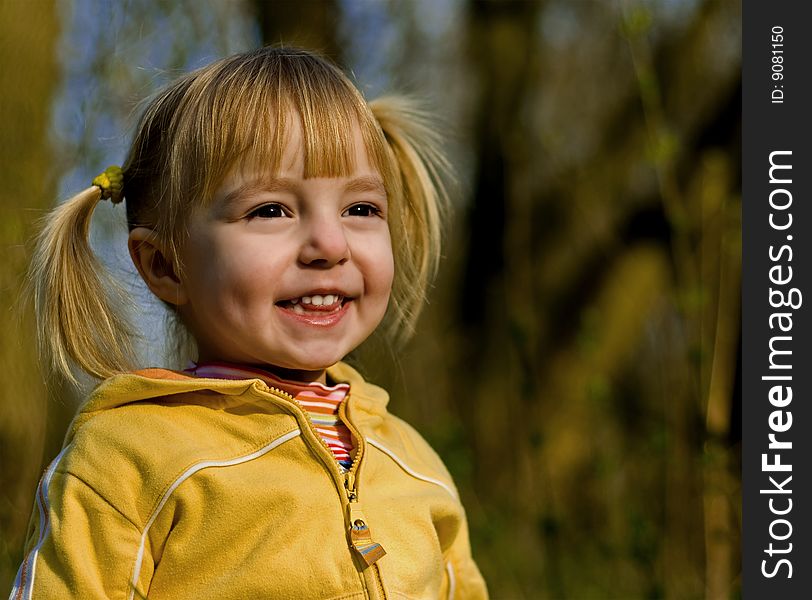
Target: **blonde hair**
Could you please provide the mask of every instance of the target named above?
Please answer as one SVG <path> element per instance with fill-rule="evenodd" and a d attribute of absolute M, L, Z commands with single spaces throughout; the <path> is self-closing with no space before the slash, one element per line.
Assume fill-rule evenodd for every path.
<path fill-rule="evenodd" d="M 368 103 L 342 71 L 322 57 L 295 47 L 268 47 L 223 59 L 183 76 L 163 90 L 147 105 L 123 168 L 127 219 L 130 229 L 141 226 L 153 229 L 160 243 L 175 259 L 185 240 L 188 215 L 211 200 L 213 193 L 228 172 L 244 159 L 264 166 L 272 175 L 278 171 L 290 115 L 299 117 L 303 135 L 304 177 L 341 177 L 354 172 L 352 128 L 358 123 L 370 162 L 381 173 L 388 196 L 395 274 L 386 328 L 392 340 L 403 341 L 411 335 L 439 260 L 441 224 L 447 198 L 444 183 L 451 173 L 432 120 L 415 102 L 403 97 L 384 97 Z M 132 346 L 133 334 L 109 290 L 88 241 L 89 224 L 101 192 L 95 186 L 64 202 L 49 214 L 38 237 L 30 274 L 38 319 L 40 347 L 54 369 L 74 382 L 71 362 L 94 377 L 104 378 L 133 368 Z"/>

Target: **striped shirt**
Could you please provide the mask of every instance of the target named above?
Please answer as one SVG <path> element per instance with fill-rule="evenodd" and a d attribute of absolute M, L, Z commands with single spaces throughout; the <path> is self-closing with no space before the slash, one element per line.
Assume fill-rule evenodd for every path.
<path fill-rule="evenodd" d="M 341 421 L 338 413 L 340 405 L 349 393 L 350 387 L 346 382 L 329 386 L 316 382 L 307 383 L 284 380 L 262 369 L 224 363 L 193 364 L 184 371 L 198 377 L 224 379 L 260 379 L 270 386 L 281 390 L 294 397 L 302 407 L 314 426 L 315 430 L 324 441 L 336 459 L 342 471 L 351 469 L 353 446 L 352 436 L 347 426 Z"/>

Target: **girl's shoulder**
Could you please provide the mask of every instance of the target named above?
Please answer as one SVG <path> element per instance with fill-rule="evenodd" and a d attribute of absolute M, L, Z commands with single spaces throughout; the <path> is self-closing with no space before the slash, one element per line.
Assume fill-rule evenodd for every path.
<path fill-rule="evenodd" d="M 217 382 L 189 377 L 177 377 L 178 373 L 153 371 L 117 375 L 99 385 L 82 406 L 71 424 L 56 472 L 80 479 L 134 522 L 139 522 L 139 515 L 149 514 L 157 499 L 180 474 L 202 461 L 225 461 L 248 453 L 291 429 L 291 420 L 257 401 L 258 392 L 251 382 Z"/>
<path fill-rule="evenodd" d="M 407 473 L 425 481 L 439 485 L 447 490 L 455 499 L 459 500 L 459 496 L 452 477 L 443 461 L 435 450 L 417 430 L 407 422 L 389 412 L 374 430 L 365 435 L 366 443 Z"/>

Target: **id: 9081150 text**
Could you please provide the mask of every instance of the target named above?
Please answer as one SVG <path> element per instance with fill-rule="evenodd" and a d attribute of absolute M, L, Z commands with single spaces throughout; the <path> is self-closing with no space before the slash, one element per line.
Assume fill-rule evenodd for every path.
<path fill-rule="evenodd" d="M 782 104 L 784 101 L 784 87 L 783 83 L 784 79 L 784 28 L 777 25 L 772 27 L 771 46 L 771 76 L 773 83 L 773 88 L 771 94 L 771 103 L 776 104 Z"/>

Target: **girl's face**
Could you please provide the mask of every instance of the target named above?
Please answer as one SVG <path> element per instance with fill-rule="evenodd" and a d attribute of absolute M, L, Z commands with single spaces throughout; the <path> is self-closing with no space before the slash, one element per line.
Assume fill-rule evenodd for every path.
<path fill-rule="evenodd" d="M 180 255 L 185 268 L 181 282 L 185 302 L 179 306 L 181 316 L 198 342 L 200 361 L 217 360 L 285 369 L 287 377 L 324 381 L 324 369 L 342 359 L 368 337 L 385 316 L 395 270 L 387 220 L 387 197 L 380 174 L 370 166 L 358 125 L 354 133 L 356 171 L 349 177 L 303 179 L 304 165 L 298 119 L 290 119 L 288 143 L 275 179 L 244 167 L 227 176 L 218 189 L 211 205 L 192 216 L 189 225 L 190 236 Z"/>

